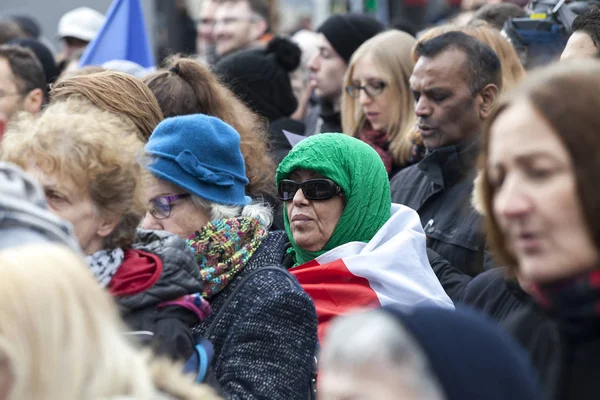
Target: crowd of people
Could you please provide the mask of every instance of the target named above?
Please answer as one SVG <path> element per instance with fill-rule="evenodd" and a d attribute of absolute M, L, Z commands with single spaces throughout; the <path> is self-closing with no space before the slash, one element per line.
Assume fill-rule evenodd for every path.
<path fill-rule="evenodd" d="M 591 400 L 600 397 L 600 198 L 596 185 L 600 180 L 600 7 L 582 7 L 559 59 L 531 70 L 501 29 L 513 19 L 529 16 L 524 3 L 481 2 L 454 19 L 414 33 L 392 28 L 365 14 L 333 14 L 314 31 L 302 30 L 289 37 L 274 32 L 271 11 L 264 0 L 204 0 L 198 25 L 197 55 L 173 55 L 152 71 L 122 60 L 80 68 L 77 60 L 102 27 L 104 15 L 81 7 L 66 14 L 57 26 L 64 47 L 57 56 L 28 16 L 10 15 L 0 20 L 0 399 L 65 400 L 88 399 L 258 399 Z"/>

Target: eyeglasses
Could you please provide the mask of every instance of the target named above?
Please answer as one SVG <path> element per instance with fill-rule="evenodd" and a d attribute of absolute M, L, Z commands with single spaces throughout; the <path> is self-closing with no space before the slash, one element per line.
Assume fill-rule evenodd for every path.
<path fill-rule="evenodd" d="M 298 190 L 300 188 L 306 198 L 312 200 L 326 200 L 331 198 L 336 195 L 343 195 L 343 192 L 340 186 L 330 179 L 322 178 L 318 178 L 316 179 L 312 179 L 301 182 L 297 182 L 292 180 L 282 180 L 278 186 L 278 195 L 280 200 L 285 201 L 292 200 Z"/>
<path fill-rule="evenodd" d="M 180 199 L 187 198 L 191 196 L 190 194 L 180 194 L 178 195 L 174 195 L 158 196 L 150 200 L 148 204 L 148 210 L 152 216 L 158 219 L 165 219 L 169 217 L 172 209 L 172 204 L 176 201 Z"/>
<path fill-rule="evenodd" d="M 358 99 L 360 95 L 360 91 L 364 90 L 367 95 L 372 98 L 379 96 L 384 90 L 387 87 L 387 83 L 382 81 L 374 81 L 372 82 L 368 82 L 365 86 L 355 85 L 350 85 L 345 87 L 347 94 L 353 98 Z"/>
<path fill-rule="evenodd" d="M 240 22 L 246 21 L 249 22 L 255 22 L 259 19 L 255 16 L 250 16 L 252 17 L 228 17 L 221 19 L 215 19 L 213 23 L 213 26 L 220 25 L 228 26 L 236 24 Z"/>

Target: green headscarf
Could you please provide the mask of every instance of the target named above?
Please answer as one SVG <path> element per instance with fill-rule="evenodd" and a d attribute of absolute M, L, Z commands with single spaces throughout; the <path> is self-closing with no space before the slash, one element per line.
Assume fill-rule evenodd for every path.
<path fill-rule="evenodd" d="M 331 237 L 322 250 L 312 252 L 305 250 L 297 245 L 292 235 L 286 209 L 284 211 L 284 220 L 286 232 L 292 244 L 290 252 L 294 257 L 295 266 L 305 263 L 332 249 L 352 241 L 369 242 L 390 217 L 391 195 L 388 176 L 383 163 L 377 152 L 361 140 L 340 133 L 327 133 L 314 135 L 298 143 L 281 162 L 276 173 L 277 184 L 298 169 L 302 169 L 314 171 L 334 181 L 343 189 L 346 201 L 344 211 Z"/>

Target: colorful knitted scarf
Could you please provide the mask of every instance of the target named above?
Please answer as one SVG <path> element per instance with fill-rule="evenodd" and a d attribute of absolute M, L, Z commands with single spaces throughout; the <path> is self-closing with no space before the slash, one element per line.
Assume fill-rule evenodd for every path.
<path fill-rule="evenodd" d="M 217 220 L 210 222 L 199 231 L 187 239 L 186 243 L 193 251 L 200 269 L 200 273 L 204 283 L 203 298 L 210 298 L 225 288 L 228 284 L 244 267 L 267 236 L 267 231 L 258 219 L 245 217 Z"/>
<path fill-rule="evenodd" d="M 533 287 L 532 295 L 542 307 L 554 313 L 563 319 L 572 320 L 581 320 L 600 317 L 600 269 L 595 271 L 567 280 L 542 286 L 538 285 Z"/>

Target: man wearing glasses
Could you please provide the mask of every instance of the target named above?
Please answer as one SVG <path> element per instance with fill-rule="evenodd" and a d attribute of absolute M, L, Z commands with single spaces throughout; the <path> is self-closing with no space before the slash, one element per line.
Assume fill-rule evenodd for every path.
<path fill-rule="evenodd" d="M 264 47 L 272 37 L 270 22 L 270 14 L 269 5 L 267 0 L 218 0 L 218 6 L 216 10 L 214 24 L 214 29 L 213 33 L 216 40 L 216 53 L 219 58 L 236 51 L 249 48 Z"/>
<path fill-rule="evenodd" d="M 6 121 L 10 120 L 17 112 L 24 111 L 31 113 L 36 113 L 40 110 L 44 100 L 44 95 L 46 87 L 46 80 L 43 68 L 40 62 L 31 50 L 19 46 L 9 45 L 2 45 L 0 48 L 0 117 Z M 2 133 L 0 129 L 0 138 Z M 5 125 L 0 122 L 0 125 Z"/>

